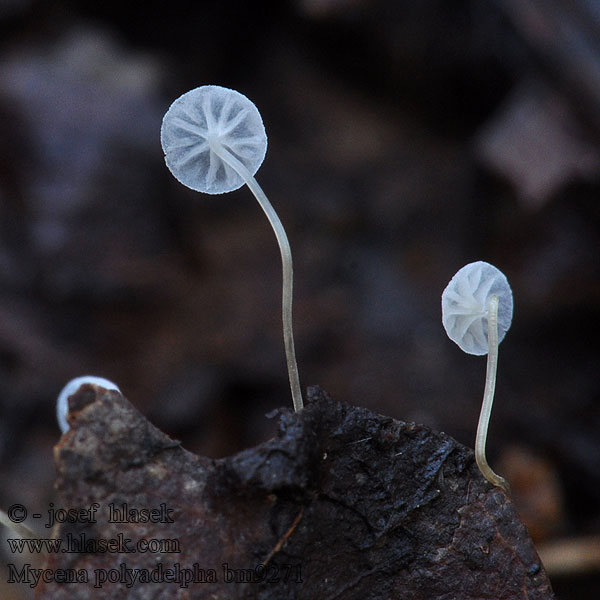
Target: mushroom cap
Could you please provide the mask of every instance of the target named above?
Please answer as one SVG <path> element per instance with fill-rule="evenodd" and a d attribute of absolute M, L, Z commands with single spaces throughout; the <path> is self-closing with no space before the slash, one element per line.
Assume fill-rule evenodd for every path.
<path fill-rule="evenodd" d="M 498 341 L 501 342 L 511 324 L 513 312 L 513 296 L 507 278 L 499 269 L 484 261 L 477 261 L 462 267 L 453 277 L 442 293 L 442 322 L 447 334 L 464 352 L 475 355 L 483 355 L 488 353 L 488 312 L 489 300 L 492 295 L 498 295 Z"/>
<path fill-rule="evenodd" d="M 186 186 L 194 190 L 211 194 L 225 193 L 240 188 L 245 182 L 241 175 L 213 151 L 219 144 L 235 156 L 254 175 L 264 160 L 267 146 L 267 137 L 260 113 L 254 104 L 244 95 L 234 90 L 214 85 L 206 85 L 194 89 L 184 94 L 174 101 L 163 118 L 161 129 L 161 143 L 165 156 L 165 162 L 176 179 Z"/>
<path fill-rule="evenodd" d="M 115 390 L 120 392 L 118 386 L 109 380 L 101 377 L 93 376 L 80 376 L 69 381 L 62 389 L 57 399 L 56 410 L 57 421 L 63 435 L 69 428 L 67 417 L 69 409 L 68 402 L 68 398 L 76 393 L 83 384 L 91 384 L 109 390 Z"/>

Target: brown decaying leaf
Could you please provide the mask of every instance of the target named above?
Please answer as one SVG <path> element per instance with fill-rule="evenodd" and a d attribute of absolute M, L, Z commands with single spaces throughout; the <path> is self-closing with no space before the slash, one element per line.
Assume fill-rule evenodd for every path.
<path fill-rule="evenodd" d="M 509 498 L 480 477 L 471 451 L 446 435 L 335 401 L 317 387 L 309 390 L 307 407 L 298 414 L 282 408 L 277 437 L 231 457 L 214 459 L 193 455 L 152 425 L 118 393 L 84 385 L 70 400 L 70 428 L 56 447 L 58 506 L 86 509 L 97 501 L 96 523 L 75 522 L 57 525 L 53 535 L 65 541 L 67 536 L 132 540 L 169 539 L 178 541 L 180 553 L 61 553 L 49 554 L 45 566 L 54 577 L 60 568 L 80 570 L 89 583 L 42 583 L 37 590 L 39 598 L 65 599 L 104 598 L 308 599 L 333 600 L 410 598 L 416 600 L 456 599 L 535 600 L 555 598 L 535 549 Z M 108 520 L 110 503 L 121 509 L 125 502 L 130 510 L 164 506 L 160 517 L 173 523 L 113 523 Z M 185 586 L 164 580 L 177 562 L 182 572 L 202 580 Z M 126 579 L 135 573 L 138 582 L 130 587 L 110 579 Z M 152 574 L 157 581 L 139 582 Z"/>
<path fill-rule="evenodd" d="M 506 178 L 514 187 L 520 200 L 529 208 L 539 208 L 570 181 L 597 179 L 600 166 L 600 155 L 591 140 L 586 139 L 585 131 L 565 97 L 539 81 L 527 81 L 516 88 L 501 111 L 481 129 L 475 142 L 477 156 L 488 167 Z"/>

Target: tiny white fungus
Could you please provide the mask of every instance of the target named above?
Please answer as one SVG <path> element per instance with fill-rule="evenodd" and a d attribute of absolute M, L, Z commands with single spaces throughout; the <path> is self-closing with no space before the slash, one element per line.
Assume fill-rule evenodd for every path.
<path fill-rule="evenodd" d="M 208 85 L 196 88 L 184 94 L 174 101 L 163 118 L 161 130 L 161 143 L 165 156 L 166 164 L 177 180 L 193 190 L 211 194 L 221 194 L 240 188 L 246 183 L 243 177 L 230 163 L 225 153 L 231 154 L 254 176 L 266 156 L 267 138 L 261 115 L 255 105 L 244 95 L 234 90 L 214 85 Z"/>
<path fill-rule="evenodd" d="M 254 177 L 266 154 L 267 138 L 261 116 L 255 105 L 244 95 L 234 90 L 214 85 L 206 85 L 194 89 L 184 94 L 174 101 L 163 118 L 161 129 L 161 142 L 167 166 L 178 181 L 194 190 L 211 194 L 219 194 L 235 190 L 246 184 L 259 203 L 273 228 L 281 254 L 283 278 L 282 287 L 282 314 L 284 342 L 290 387 L 295 411 L 302 410 L 303 403 L 294 348 L 292 314 L 293 269 L 290 245 L 282 224 L 266 195 Z"/>
<path fill-rule="evenodd" d="M 63 435 L 69 428 L 67 417 L 69 409 L 68 402 L 69 397 L 75 394 L 83 384 L 91 384 L 107 390 L 114 390 L 120 392 L 118 386 L 109 380 L 101 377 L 93 376 L 80 376 L 69 381 L 62 389 L 58 396 L 56 406 L 56 414 L 58 423 Z"/>
<path fill-rule="evenodd" d="M 506 277 L 500 270 L 487 262 L 477 261 L 462 267 L 453 277 L 442 294 L 442 321 L 449 338 L 457 344 L 466 354 L 483 355 L 488 353 L 487 329 L 489 301 L 492 295 L 496 295 L 498 299 L 498 342 L 502 341 L 511 324 L 513 311 L 513 299 L 512 292 Z"/>
<path fill-rule="evenodd" d="M 513 298 L 511 289 L 505 276 L 500 270 L 487 262 L 477 261 L 464 266 L 456 273 L 442 293 L 442 321 L 449 338 L 457 344 L 464 352 L 475 355 L 488 354 L 484 395 L 477 430 L 475 448 L 475 458 L 481 472 L 489 482 L 508 491 L 509 487 L 505 479 L 495 473 L 488 464 L 485 453 L 487 434 L 495 390 L 498 355 L 498 347 L 511 325 L 513 312 Z"/>

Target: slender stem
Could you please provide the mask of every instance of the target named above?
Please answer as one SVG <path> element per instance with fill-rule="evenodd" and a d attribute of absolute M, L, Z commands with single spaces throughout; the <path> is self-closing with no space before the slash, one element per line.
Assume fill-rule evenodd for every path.
<path fill-rule="evenodd" d="M 489 301 L 488 308 L 488 354 L 484 395 L 476 435 L 475 456 L 478 467 L 485 478 L 494 485 L 502 488 L 505 492 L 509 493 L 509 486 L 505 479 L 495 473 L 488 464 L 485 453 L 488 427 L 492 410 L 495 388 L 498 357 L 498 295 L 492 295 Z"/>
<path fill-rule="evenodd" d="M 11 521 L 7 514 L 2 510 L 0 510 L 0 525 L 3 525 L 9 529 L 12 533 L 12 535 L 23 539 L 32 539 L 34 540 L 39 538 L 38 534 L 22 523 L 16 523 Z M 48 550 L 42 551 L 42 555 L 39 553 L 31 553 L 31 557 L 27 560 L 31 560 L 34 564 L 34 566 L 39 566 L 39 568 L 43 568 L 43 564 Z"/>
<path fill-rule="evenodd" d="M 0 524 L 8 528 L 22 538 L 35 538 L 39 537 L 28 527 L 21 523 L 12 522 L 5 511 L 0 510 Z"/>
<path fill-rule="evenodd" d="M 267 217 L 275 233 L 281 254 L 283 278 L 282 293 L 282 315 L 284 342 L 288 372 L 294 409 L 297 412 L 303 408 L 303 400 L 299 380 L 294 344 L 292 318 L 293 270 L 291 251 L 288 239 L 282 224 L 273 207 L 262 189 L 250 171 L 228 150 L 219 143 L 214 143 L 212 149 L 219 157 L 229 165 L 241 176 L 256 198 Z"/>

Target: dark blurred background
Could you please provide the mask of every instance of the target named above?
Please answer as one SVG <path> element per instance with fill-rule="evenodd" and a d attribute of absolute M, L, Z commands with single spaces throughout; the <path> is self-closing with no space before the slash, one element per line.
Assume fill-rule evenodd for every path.
<path fill-rule="evenodd" d="M 269 138 L 267 158 L 256 176 L 287 227 L 295 262 L 295 325 L 297 357 L 303 386 L 317 383 L 338 399 L 446 432 L 472 448 L 484 384 L 485 358 L 466 355 L 447 338 L 441 324 L 440 294 L 453 274 L 468 261 L 486 260 L 504 271 L 513 287 L 515 310 L 512 328 L 501 346 L 496 399 L 487 447 L 491 465 L 512 482 L 514 499 L 546 561 L 559 599 L 600 598 L 600 355 L 597 330 L 600 312 L 600 5 L 594 0 L 335 0 L 83 2 L 72 0 L 0 0 L 0 507 L 18 502 L 43 513 L 54 499 L 52 446 L 60 439 L 54 415 L 56 394 L 71 377 L 91 373 L 112 379 L 149 419 L 192 451 L 218 458 L 269 439 L 276 426 L 264 415 L 277 406 L 291 406 L 281 329 L 281 266 L 276 241 L 261 210 L 247 188 L 222 196 L 200 195 L 181 186 L 165 168 L 158 137 L 162 116 L 175 97 L 201 84 L 219 84 L 242 91 L 260 108 Z M 27 597 L 1 577 L 1 598 Z"/>

